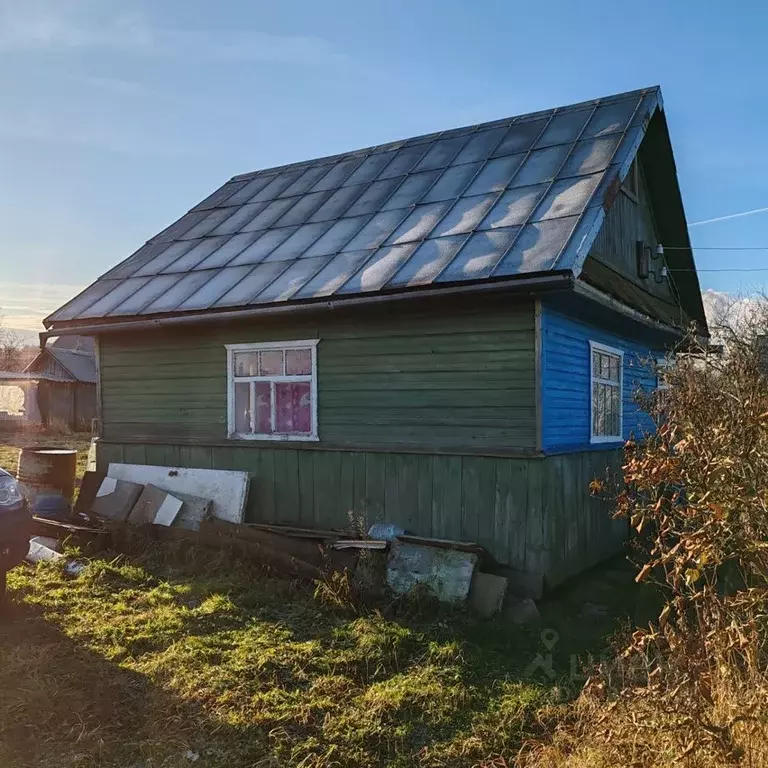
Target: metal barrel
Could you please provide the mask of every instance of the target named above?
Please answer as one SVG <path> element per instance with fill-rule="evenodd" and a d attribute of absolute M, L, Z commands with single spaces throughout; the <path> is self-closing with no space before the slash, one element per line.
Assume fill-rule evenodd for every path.
<path fill-rule="evenodd" d="M 43 447 L 21 448 L 18 461 L 17 478 L 26 499 L 33 507 L 38 495 L 61 495 L 67 505 L 71 505 L 73 499 L 76 473 L 77 450 Z"/>

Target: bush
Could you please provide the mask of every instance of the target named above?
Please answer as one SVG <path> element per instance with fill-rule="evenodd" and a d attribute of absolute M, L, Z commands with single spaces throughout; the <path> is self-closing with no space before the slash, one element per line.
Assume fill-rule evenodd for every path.
<path fill-rule="evenodd" d="M 765 372 L 761 324 L 754 320 L 748 327 L 729 331 L 724 355 L 713 355 L 700 347 L 694 355 L 679 356 L 676 366 L 664 371 L 669 387 L 650 404 L 658 425 L 657 434 L 625 446 L 624 484 L 617 498 L 616 514 L 628 517 L 637 535 L 634 544 L 641 557 L 637 581 L 655 582 L 666 598 L 658 620 L 628 636 L 612 661 L 594 671 L 567 722 L 558 724 L 550 743 L 535 746 L 528 758 L 528 765 L 660 765 L 719 766 L 729 764 L 768 766 L 768 676 L 766 599 L 768 595 L 768 377 Z M 687 346 L 694 347 L 697 339 L 690 337 Z"/>

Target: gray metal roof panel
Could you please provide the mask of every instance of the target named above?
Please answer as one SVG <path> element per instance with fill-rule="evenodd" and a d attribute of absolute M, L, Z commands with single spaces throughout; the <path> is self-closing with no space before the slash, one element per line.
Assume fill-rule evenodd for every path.
<path fill-rule="evenodd" d="M 70 372 L 77 381 L 88 383 L 96 383 L 98 376 L 95 355 L 87 352 L 64 349 L 53 345 L 46 348 L 46 351 L 52 356 L 66 369 Z"/>
<path fill-rule="evenodd" d="M 483 124 L 430 134 L 343 154 L 271 168 L 233 178 L 45 321 L 51 323 L 134 313 L 140 315 L 302 300 L 448 282 L 465 282 L 553 269 L 578 269 L 604 215 L 601 193 L 626 174 L 652 113 L 660 103 L 659 89 L 653 88 Z M 162 275 L 178 275 L 179 281 L 155 280 Z"/>

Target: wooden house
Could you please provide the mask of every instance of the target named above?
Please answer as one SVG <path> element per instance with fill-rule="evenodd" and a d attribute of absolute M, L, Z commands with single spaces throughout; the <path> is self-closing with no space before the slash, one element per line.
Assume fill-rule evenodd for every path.
<path fill-rule="evenodd" d="M 77 431 L 90 431 L 96 415 L 97 368 L 93 338 L 82 336 L 65 336 L 49 344 L 20 372 L 0 372 L 0 425 L 19 426 L 65 427 Z"/>
<path fill-rule="evenodd" d="M 588 493 L 589 480 L 618 465 L 622 440 L 649 427 L 635 400 L 636 391 L 657 384 L 647 361 L 665 353 L 692 323 L 708 335 L 659 88 L 650 88 L 565 107 L 427 135 L 339 155 L 249 173 L 233 178 L 44 321 L 51 335 L 91 334 L 97 337 L 100 363 L 101 465 L 111 461 L 238 469 L 253 473 L 248 519 L 322 527 L 346 526 L 349 517 L 397 523 L 418 535 L 478 541 L 534 593 L 620 550 L 628 528 Z"/>

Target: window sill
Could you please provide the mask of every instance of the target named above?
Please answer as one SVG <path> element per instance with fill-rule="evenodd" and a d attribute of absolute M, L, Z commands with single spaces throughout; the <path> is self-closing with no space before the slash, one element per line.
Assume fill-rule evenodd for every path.
<path fill-rule="evenodd" d="M 234 442 L 258 441 L 271 442 L 318 442 L 320 438 L 316 435 L 282 434 L 277 435 L 275 434 L 270 435 L 262 434 L 232 434 L 227 437 L 228 440 Z"/>
<path fill-rule="evenodd" d="M 624 443 L 624 438 L 620 436 L 590 436 L 590 444 L 599 444 L 620 443 Z"/>

